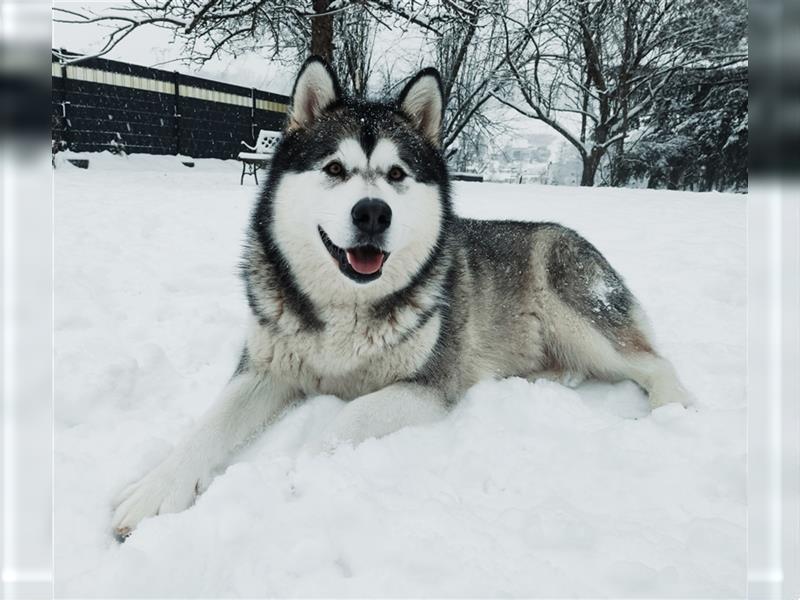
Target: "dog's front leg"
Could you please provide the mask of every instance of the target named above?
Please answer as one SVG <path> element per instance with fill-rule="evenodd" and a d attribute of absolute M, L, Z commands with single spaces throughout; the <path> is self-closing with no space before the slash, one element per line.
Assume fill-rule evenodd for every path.
<path fill-rule="evenodd" d="M 202 418 L 192 433 L 174 448 L 170 455 L 158 466 L 137 482 L 127 487 L 116 499 L 112 524 L 116 536 L 122 540 L 145 518 L 162 513 L 177 512 L 185 509 L 192 503 L 196 495 L 206 487 L 214 470 L 223 465 L 228 456 L 266 425 L 269 420 L 293 398 L 292 390 L 287 386 L 276 382 L 268 375 L 245 372 L 235 376 L 225 388 L 220 399 Z"/>
<path fill-rule="evenodd" d="M 446 414 L 445 402 L 441 393 L 434 388 L 412 383 L 397 383 L 372 393 L 359 397 L 348 403 L 330 425 L 326 428 L 321 441 L 321 449 L 328 449 L 341 442 L 359 443 L 371 437 L 379 437 L 389 434 L 407 426 L 423 424 L 439 419 Z"/>

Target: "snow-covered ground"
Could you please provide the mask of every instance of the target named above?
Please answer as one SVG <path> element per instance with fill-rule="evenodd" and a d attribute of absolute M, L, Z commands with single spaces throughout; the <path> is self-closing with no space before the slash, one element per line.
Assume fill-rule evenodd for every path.
<path fill-rule="evenodd" d="M 456 184 L 457 211 L 466 216 L 560 221 L 587 236 L 622 274 L 649 312 L 661 351 L 670 358 L 698 401 L 697 411 L 668 405 L 650 414 L 645 397 L 634 384 L 585 383 L 574 391 L 551 382 L 489 381 L 476 385 L 445 420 L 318 456 L 303 448 L 344 405 L 334 397 L 313 398 L 289 412 L 231 464 L 189 511 L 147 519 L 122 546 L 110 535 L 111 499 L 115 492 L 157 463 L 210 404 L 236 365 L 248 310 L 236 272 L 240 243 L 256 190 L 252 180 L 240 188 L 238 163 L 206 160 L 189 170 L 172 157 L 93 157 L 89 171 L 60 164 L 55 175 L 55 470 L 55 593 L 62 597 L 437 596 L 724 597 L 744 596 L 746 560 L 745 433 L 745 204 L 742 196 L 630 190 L 484 184 Z"/>

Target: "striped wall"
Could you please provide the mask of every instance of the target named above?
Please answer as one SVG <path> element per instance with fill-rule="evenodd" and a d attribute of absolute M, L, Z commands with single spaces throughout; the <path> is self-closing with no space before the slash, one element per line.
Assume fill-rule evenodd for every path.
<path fill-rule="evenodd" d="M 259 129 L 282 129 L 288 107 L 288 97 L 263 91 L 131 64 L 101 59 L 90 59 L 77 65 L 52 64 L 53 95 L 52 100 L 53 140 L 59 148 L 80 151 L 122 150 L 127 153 L 181 154 L 197 157 L 234 158 L 242 148 L 240 141 L 252 143 Z"/>

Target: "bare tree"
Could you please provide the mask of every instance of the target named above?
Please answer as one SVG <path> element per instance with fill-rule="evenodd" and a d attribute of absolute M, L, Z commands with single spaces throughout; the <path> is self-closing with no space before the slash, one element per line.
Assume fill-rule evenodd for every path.
<path fill-rule="evenodd" d="M 463 19 L 451 23 L 435 41 L 436 64 L 442 74 L 444 93 L 446 100 L 446 116 L 444 121 L 443 146 L 446 150 L 454 146 L 456 141 L 463 132 L 468 123 L 474 123 L 481 114 L 484 106 L 491 97 L 492 90 L 499 89 L 499 82 L 502 77 L 497 53 L 495 51 L 498 16 L 505 8 L 504 1 L 484 4 L 473 0 L 469 0 L 459 7 L 463 12 Z M 472 138 L 480 133 L 473 127 Z"/>
<path fill-rule="evenodd" d="M 507 97 L 496 96 L 499 101 L 526 116 L 544 122 L 565 138 L 578 152 L 583 163 L 581 186 L 593 185 L 600 163 L 612 149 L 622 153 L 631 122 L 642 115 L 662 93 L 676 72 L 702 59 L 697 52 L 699 48 L 714 45 L 704 24 L 690 18 L 694 4 L 691 0 L 558 0 L 543 22 L 540 11 L 528 8 L 506 21 L 505 40 L 510 71 L 515 80 L 522 106 Z M 531 14 L 536 14 L 536 29 L 530 26 Z M 524 51 L 519 51 L 519 41 L 524 39 Z"/>
<path fill-rule="evenodd" d="M 340 76 L 344 85 L 355 98 L 364 98 L 367 93 L 369 81 L 373 71 L 373 52 L 377 31 L 376 23 L 364 6 L 357 6 L 350 10 L 339 13 L 335 16 L 336 29 L 339 33 L 337 47 L 334 56 L 333 64 Z"/>
<path fill-rule="evenodd" d="M 493 97 L 508 95 L 513 85 L 510 69 L 510 59 L 516 59 L 525 46 L 525 41 L 521 39 L 515 43 L 507 44 L 504 35 L 510 4 L 508 0 L 466 0 L 457 5 L 460 18 L 451 20 L 434 40 L 436 64 L 442 75 L 445 95 L 447 102 L 442 144 L 449 158 L 457 147 L 462 153 L 471 147 L 473 156 L 480 148 L 486 148 L 485 141 L 507 131 L 502 121 L 488 117 Z M 530 10 L 528 27 L 534 32 L 553 4 L 553 0 L 539 0 Z"/>
<path fill-rule="evenodd" d="M 76 63 L 87 58 L 106 55 L 133 32 L 146 27 L 157 27 L 171 31 L 175 41 L 184 43 L 186 62 L 204 63 L 223 53 L 235 54 L 249 50 L 264 52 L 273 59 L 279 59 L 285 52 L 287 43 L 302 39 L 314 12 L 306 10 L 303 3 L 279 0 L 251 0 L 243 2 L 235 0 L 208 0 L 201 2 L 194 0 L 131 0 L 126 4 L 112 6 L 100 12 L 89 7 L 75 8 L 54 7 L 55 22 L 78 24 L 100 24 L 108 28 L 105 44 L 96 52 L 89 55 L 61 57 L 65 64 Z"/>
<path fill-rule="evenodd" d="M 336 45 L 335 15 L 361 7 L 374 19 L 384 23 L 389 19 L 389 26 L 403 28 L 414 27 L 435 35 L 440 33 L 439 27 L 455 19 L 463 18 L 455 0 L 443 4 L 433 0 L 272 0 L 128 0 L 125 4 L 112 6 L 99 12 L 91 8 L 91 4 L 81 7 L 53 7 L 56 22 L 78 24 L 100 23 L 109 27 L 104 47 L 88 56 L 61 56 L 64 63 L 73 63 L 107 54 L 134 31 L 144 27 L 161 27 L 173 32 L 175 41 L 184 43 L 187 62 L 203 63 L 222 53 L 236 54 L 246 50 L 258 51 L 274 60 L 296 61 L 296 55 L 285 53 L 291 49 L 298 55 L 317 54 L 332 62 Z"/>

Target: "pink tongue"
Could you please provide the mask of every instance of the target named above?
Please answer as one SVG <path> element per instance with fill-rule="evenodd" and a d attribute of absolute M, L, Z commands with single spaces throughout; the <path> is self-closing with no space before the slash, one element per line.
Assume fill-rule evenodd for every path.
<path fill-rule="evenodd" d="M 352 268 L 357 272 L 361 274 L 367 275 L 375 273 L 381 269 L 384 256 L 382 252 L 376 251 L 372 249 L 362 248 L 356 248 L 351 250 L 346 250 L 347 259 Z"/>

